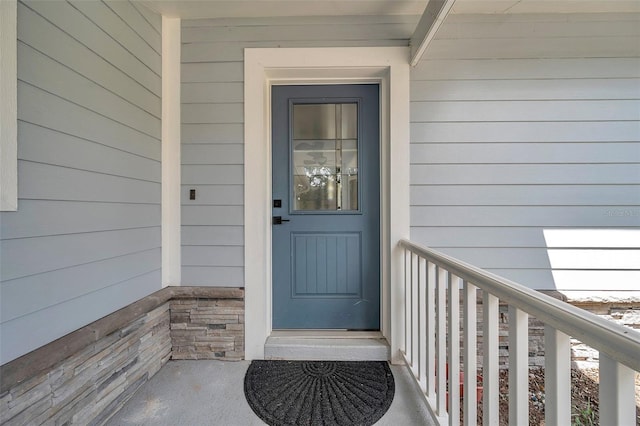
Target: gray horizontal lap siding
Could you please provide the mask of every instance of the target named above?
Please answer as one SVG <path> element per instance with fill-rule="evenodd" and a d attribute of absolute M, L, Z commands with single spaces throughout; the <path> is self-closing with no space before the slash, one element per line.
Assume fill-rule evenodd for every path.
<path fill-rule="evenodd" d="M 582 14 L 576 15 L 453 15 L 443 24 L 419 65 L 411 71 L 411 240 L 438 249 L 536 289 L 550 289 L 568 282 L 591 290 L 613 288 L 638 277 L 639 261 L 619 266 L 595 265 L 596 271 L 586 271 L 583 265 L 565 263 L 553 274 L 544 229 L 587 228 L 631 230 L 640 223 L 640 14 Z M 600 248 L 594 238 L 593 246 L 583 247 L 554 247 L 579 259 Z M 585 276 L 602 277 L 599 285 L 593 288 L 594 279 Z M 632 246 L 640 260 L 640 242 Z"/>
<path fill-rule="evenodd" d="M 0 333 L 2 337 L 1 364 L 6 362 L 104 316 L 160 288 L 160 212 L 161 50 L 160 17 L 136 4 L 121 1 L 93 2 L 76 1 L 37 2 L 26 1 L 18 3 L 18 211 L 0 214 L 1 283 Z"/>
<path fill-rule="evenodd" d="M 243 147 L 243 48 L 248 47 L 309 47 L 406 45 L 417 21 L 417 17 L 398 16 L 363 16 L 359 17 L 320 17 L 251 19 L 183 20 L 182 25 L 182 112 L 182 281 L 184 285 L 223 286 L 244 286 L 243 231 L 244 200 L 243 181 L 244 152 Z M 189 189 L 196 189 L 196 200 L 189 200 Z"/>

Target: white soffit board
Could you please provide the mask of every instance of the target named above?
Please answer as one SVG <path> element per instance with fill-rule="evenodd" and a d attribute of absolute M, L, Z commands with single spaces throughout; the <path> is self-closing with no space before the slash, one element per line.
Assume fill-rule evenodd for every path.
<path fill-rule="evenodd" d="M 363 15 L 420 15 L 424 9 L 426 0 L 329 0 L 182 0 L 140 0 L 143 4 L 155 11 L 164 15 L 180 17 L 184 19 L 231 18 L 283 17 L 292 16 L 340 16 Z"/>
<path fill-rule="evenodd" d="M 640 1 L 636 0 L 457 0 L 450 13 L 459 14 L 534 14 L 557 13 L 603 13 L 640 12 Z"/>
<path fill-rule="evenodd" d="M 157 13 L 170 17 L 179 17 L 183 19 L 243 18 L 313 16 L 408 15 L 421 16 L 429 0 L 254 0 L 134 0 L 143 4 Z M 455 14 L 510 14 L 533 13 L 603 13 L 610 12 L 617 13 L 640 12 L 640 0 L 456 0 L 451 12 Z"/>

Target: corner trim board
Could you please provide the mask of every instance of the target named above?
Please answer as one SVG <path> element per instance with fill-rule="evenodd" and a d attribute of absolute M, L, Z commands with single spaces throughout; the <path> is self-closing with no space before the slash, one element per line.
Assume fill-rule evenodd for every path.
<path fill-rule="evenodd" d="M 162 21 L 162 158 L 162 199 L 161 203 L 162 217 L 162 286 L 181 286 L 181 201 L 180 197 L 181 183 L 181 71 L 181 20 L 177 18 L 170 18 L 163 16 Z"/>
<path fill-rule="evenodd" d="M 0 5 L 0 211 L 17 211 L 18 206 L 17 169 L 17 0 L 1 0 Z"/>

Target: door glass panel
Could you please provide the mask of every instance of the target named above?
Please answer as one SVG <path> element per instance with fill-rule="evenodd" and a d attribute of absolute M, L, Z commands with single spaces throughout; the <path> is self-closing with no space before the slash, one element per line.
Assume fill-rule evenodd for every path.
<path fill-rule="evenodd" d="M 293 209 L 297 211 L 317 211 L 358 210 L 358 120 L 357 103 L 346 103 L 342 104 L 293 104 L 293 139 L 292 144 L 293 172 Z"/>
<path fill-rule="evenodd" d="M 295 140 L 308 139 L 336 139 L 336 104 L 298 104 L 294 106 L 294 116 L 293 137 Z"/>

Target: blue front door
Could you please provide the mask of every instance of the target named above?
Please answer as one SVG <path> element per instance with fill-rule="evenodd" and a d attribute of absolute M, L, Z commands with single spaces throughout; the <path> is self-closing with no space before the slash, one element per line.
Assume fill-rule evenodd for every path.
<path fill-rule="evenodd" d="M 272 232 L 273 252 L 273 329 L 329 329 L 380 330 L 380 199 L 379 86 L 370 84 L 353 85 L 272 86 L 272 165 L 273 219 Z"/>

